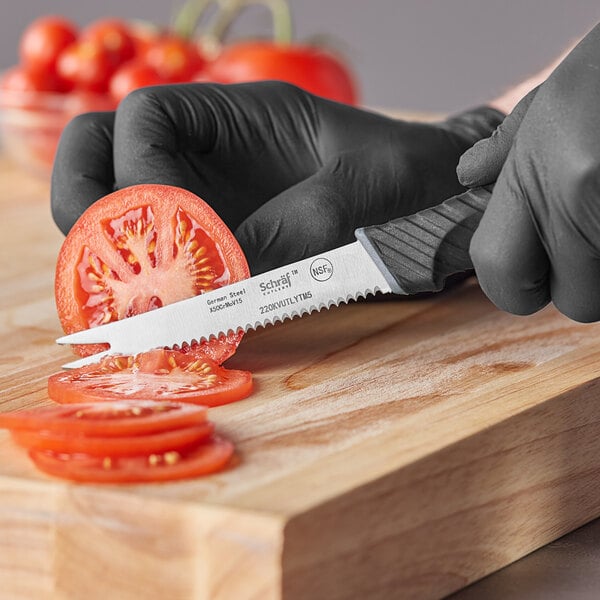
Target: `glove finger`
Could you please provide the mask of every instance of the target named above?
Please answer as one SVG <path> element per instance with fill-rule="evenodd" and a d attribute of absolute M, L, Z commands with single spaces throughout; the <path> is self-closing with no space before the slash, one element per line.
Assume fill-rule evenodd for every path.
<path fill-rule="evenodd" d="M 551 294 L 553 303 L 561 313 L 573 320 L 586 323 L 600 321 L 600 260 L 591 254 L 588 248 L 576 244 L 567 246 L 570 251 L 561 253 L 552 263 Z"/>
<path fill-rule="evenodd" d="M 343 199 L 341 190 L 329 182 L 322 171 L 305 180 L 291 187 L 264 204 L 240 224 L 236 230 L 235 235 L 245 253 L 249 263 L 251 272 L 255 274 L 317 254 L 353 240 L 353 229 L 347 222 L 347 215 L 338 209 Z"/>
<path fill-rule="evenodd" d="M 491 301 L 501 309 L 514 314 L 523 315 L 532 314 L 546 305 L 550 300 L 549 278 L 550 262 L 538 233 L 526 202 L 518 186 L 514 165 L 510 157 L 496 184 L 488 206 L 472 239 L 470 249 L 471 257 L 480 286 Z"/>
<path fill-rule="evenodd" d="M 541 227 L 552 265 L 551 288 L 552 300 L 558 310 L 571 319 L 581 322 L 592 322 L 600 320 L 600 256 L 598 250 L 598 233 L 600 229 L 600 161 L 594 155 L 594 138 L 590 138 L 587 152 L 583 152 L 581 144 L 577 156 L 564 156 L 564 163 L 571 166 L 560 173 L 561 177 L 545 194 L 538 206 Z"/>
<path fill-rule="evenodd" d="M 402 214 L 402 208 L 410 205 L 411 195 L 406 197 L 397 181 L 402 181 L 402 165 L 396 165 L 398 176 L 393 178 L 385 177 L 385 172 L 392 165 L 383 164 L 386 160 L 393 161 L 390 157 L 380 159 L 376 151 L 365 153 L 362 149 L 344 153 L 332 158 L 316 173 L 278 194 L 260 207 L 240 224 L 235 234 L 245 252 L 253 273 L 259 273 L 354 241 L 354 231 L 358 226 L 374 224 Z"/>
<path fill-rule="evenodd" d="M 61 231 L 66 235 L 80 215 L 96 200 L 113 191 L 114 187 L 113 154 L 113 133 L 115 114 L 112 112 L 82 114 L 74 118 L 66 127 L 61 136 L 54 163 L 51 181 L 51 208 L 53 219 Z"/>
<path fill-rule="evenodd" d="M 493 184 L 496 181 L 506 160 L 516 134 L 527 111 L 537 92 L 538 88 L 534 88 L 518 103 L 514 109 L 494 131 L 491 136 L 477 142 L 461 156 L 457 169 L 457 173 L 460 183 L 464 186 L 469 188 Z"/>

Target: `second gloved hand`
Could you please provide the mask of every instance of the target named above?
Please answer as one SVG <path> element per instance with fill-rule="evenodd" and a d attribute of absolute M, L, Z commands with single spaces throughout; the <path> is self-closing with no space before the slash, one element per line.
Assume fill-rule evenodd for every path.
<path fill-rule="evenodd" d="M 173 85 L 140 89 L 126 98 L 115 113 L 84 114 L 71 122 L 62 135 L 55 162 L 51 190 L 53 218 L 65 234 L 88 205 L 116 188 L 142 183 L 159 183 L 179 186 L 194 192 L 210 204 L 234 232 L 244 250 L 254 274 L 354 241 L 354 229 L 407 215 L 440 202 L 462 190 L 455 171 L 460 155 L 476 141 L 491 134 L 504 115 L 484 106 L 437 124 L 409 123 L 315 97 L 295 87 L 276 81 L 225 86 L 208 84 Z"/>
<path fill-rule="evenodd" d="M 490 202 L 471 243 L 471 256 L 481 287 L 498 307 L 516 314 L 531 314 L 552 301 L 563 314 L 577 321 L 600 321 L 600 26 L 598 24 L 575 48 L 540 87 L 529 94 L 489 139 L 479 142 L 462 157 L 458 170 L 460 180 L 467 186 L 487 185 L 497 180 Z"/>

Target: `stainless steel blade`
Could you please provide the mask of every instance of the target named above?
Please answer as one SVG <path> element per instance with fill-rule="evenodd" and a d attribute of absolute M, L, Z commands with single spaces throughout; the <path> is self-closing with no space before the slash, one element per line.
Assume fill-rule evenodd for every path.
<path fill-rule="evenodd" d="M 316 256 L 302 260 L 218 289 L 138 315 L 61 337 L 55 341 L 60 344 L 108 343 L 111 350 L 66 364 L 65 369 L 94 363 L 106 354 L 136 354 L 156 347 L 170 347 L 207 340 L 230 332 L 245 331 L 306 314 L 378 292 L 390 293 L 390 286 L 359 241 Z"/>

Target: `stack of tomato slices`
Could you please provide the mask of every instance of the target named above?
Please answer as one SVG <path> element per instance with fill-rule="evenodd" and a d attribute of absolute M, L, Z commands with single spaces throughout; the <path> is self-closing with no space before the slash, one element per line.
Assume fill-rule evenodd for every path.
<path fill-rule="evenodd" d="M 0 427 L 9 428 L 16 443 L 27 448 L 35 466 L 49 474 L 81 482 L 143 482 L 172 480 L 211 473 L 224 467 L 233 453 L 233 444 L 214 433 L 214 427 L 206 418 L 207 408 L 239 400 L 252 392 L 252 373 L 223 367 L 222 363 L 234 353 L 244 334 L 234 333 L 202 343 L 182 344 L 179 349 L 154 349 L 135 356 L 109 355 L 95 364 L 54 374 L 48 379 L 48 397 L 63 406 L 0 415 Z M 57 260 L 55 291 L 58 315 L 66 334 L 135 315 L 188 297 L 210 291 L 250 276 L 245 256 L 232 233 L 206 202 L 188 191 L 170 186 L 145 184 L 121 189 L 95 202 L 82 215 L 66 237 Z M 75 352 L 83 356 L 106 349 L 102 345 L 74 347 Z"/>
<path fill-rule="evenodd" d="M 40 470 L 51 475 L 79 482 L 119 483 L 159 482 L 195 477 L 219 471 L 227 465 L 234 451 L 232 443 L 214 433 L 214 426 L 207 418 L 206 407 L 179 402 L 146 400 L 130 400 L 122 402 L 73 404 L 66 406 L 54 406 L 0 414 L 0 427 L 9 429 L 15 442 L 28 450 L 30 458 Z"/>

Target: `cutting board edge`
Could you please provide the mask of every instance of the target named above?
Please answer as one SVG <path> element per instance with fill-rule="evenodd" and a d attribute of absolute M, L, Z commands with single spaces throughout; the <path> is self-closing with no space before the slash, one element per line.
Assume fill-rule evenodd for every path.
<path fill-rule="evenodd" d="M 162 600 L 167 597 L 185 600 L 223 599 L 250 600 L 279 600 L 281 596 L 281 557 L 286 519 L 280 515 L 233 509 L 223 506 L 178 501 L 174 506 L 172 499 L 141 496 L 120 489 L 26 480 L 16 477 L 0 476 L 0 525 L 5 534 L 0 540 L 0 579 L 3 583 L 3 598 L 74 599 L 103 600 L 118 593 L 119 600 Z M 40 511 L 39 493 L 44 493 L 46 506 Z M 130 587 L 129 581 L 136 582 L 135 587 Z"/>
<path fill-rule="evenodd" d="M 511 563 L 525 555 L 600 516 L 600 467 L 595 459 L 600 453 L 600 423 L 595 400 L 600 392 L 600 376 L 557 396 L 542 406 L 534 406 L 492 427 L 423 458 L 407 468 L 396 471 L 294 516 L 286 523 L 283 559 L 283 600 L 337 600 L 407 598 L 441 598 Z M 373 576 L 354 578 L 355 566 L 359 562 L 367 563 Z M 336 581 L 344 581 L 344 590 L 352 589 L 354 595 L 341 594 Z M 478 457 L 475 452 L 483 443 L 485 453 Z M 382 525 L 381 514 L 390 516 Z M 307 549 L 307 539 L 311 540 L 312 552 Z"/>

